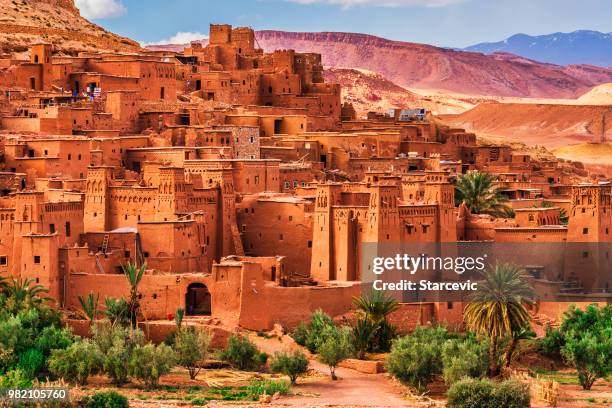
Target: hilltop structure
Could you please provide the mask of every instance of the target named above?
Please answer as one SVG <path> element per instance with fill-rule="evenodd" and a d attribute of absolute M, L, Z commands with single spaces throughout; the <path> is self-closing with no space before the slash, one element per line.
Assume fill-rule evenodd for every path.
<path fill-rule="evenodd" d="M 78 309 L 78 298 L 94 291 L 104 297 L 125 295 L 128 289 L 121 267 L 129 261 L 148 265 L 140 290 L 146 321 L 164 320 L 182 306 L 189 315 L 206 316 L 203 321 L 258 330 L 269 329 L 276 321 L 291 328 L 319 307 L 335 317 L 350 310 L 352 297 L 362 291 L 362 243 L 450 243 L 462 241 L 537 242 L 612 242 L 612 186 L 604 180 L 593 180 L 581 167 L 502 146 L 479 144 L 474 134 L 442 125 L 423 113 L 414 116 L 400 109 L 358 121 L 350 104 L 341 104 L 340 85 L 324 83 L 321 55 L 282 50 L 267 54 L 257 47 L 253 29 L 211 24 L 209 45 L 193 44 L 182 52 L 82 53 L 77 56 L 55 55 L 51 44 L 32 45 L 29 61 L 0 56 L 0 142 L 2 149 L 0 213 L 0 275 L 29 278 L 47 287 L 59 306 L 69 311 Z M 505 220 L 470 214 L 465 206 L 455 207 L 454 178 L 473 169 L 494 173 L 517 216 Z M 403 303 L 393 320 L 404 330 L 426 321 L 461 324 L 461 302 Z M 609 288 L 609 277 L 582 276 L 579 269 L 558 278 L 556 271 L 544 271 L 539 282 L 556 290 L 567 283 L 576 284 L 581 293 Z M 562 224 L 562 212 L 570 218 L 568 226 Z"/>

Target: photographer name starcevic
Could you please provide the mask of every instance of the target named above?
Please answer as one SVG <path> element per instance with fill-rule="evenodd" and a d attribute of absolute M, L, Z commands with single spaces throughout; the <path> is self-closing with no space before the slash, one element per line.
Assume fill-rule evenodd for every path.
<path fill-rule="evenodd" d="M 477 291 L 477 282 L 473 282 L 469 280 L 462 282 L 438 282 L 427 280 L 411 281 L 413 280 L 402 280 L 394 282 L 386 282 L 379 279 L 372 282 L 373 289 L 379 291 L 461 291 Z"/>

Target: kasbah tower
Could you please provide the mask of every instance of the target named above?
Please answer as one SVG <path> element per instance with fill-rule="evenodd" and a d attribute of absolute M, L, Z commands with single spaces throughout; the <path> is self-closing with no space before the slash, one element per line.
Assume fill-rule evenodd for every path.
<path fill-rule="evenodd" d="M 265 52 L 258 46 L 252 28 L 212 24 L 207 45 L 195 42 L 180 52 L 141 49 L 58 53 L 54 44 L 32 44 L 25 57 L 0 54 L 0 136 L 1 156 L 0 189 L 0 276 L 26 279 L 47 287 L 55 305 L 67 311 L 80 310 L 78 298 L 95 292 L 102 298 L 127 296 L 129 289 L 121 268 L 129 261 L 147 267 L 139 291 L 151 338 L 162 339 L 168 328 L 162 324 L 180 308 L 203 324 L 214 324 L 230 332 L 236 327 L 252 330 L 270 330 L 276 322 L 290 330 L 318 308 L 335 317 L 351 311 L 353 298 L 364 290 L 363 244 L 490 242 L 517 243 L 595 244 L 596 248 L 585 257 L 601 270 L 611 269 L 609 253 L 596 244 L 612 242 L 612 186 L 562 161 L 544 160 L 504 145 L 481 144 L 473 133 L 440 124 L 429 115 L 407 115 L 414 106 L 400 106 L 388 113 L 358 118 L 351 104 L 341 102 L 341 85 L 324 82 L 322 55 L 284 50 Z M 516 216 L 504 219 L 472 214 L 465 205 L 456 206 L 454 182 L 460 175 L 476 170 L 494 174 Z M 537 269 L 552 298 L 530 312 L 543 318 L 555 318 L 566 303 L 557 289 L 567 280 L 585 292 L 611 287 L 610 276 L 582 274 L 570 258 L 562 270 Z M 463 303 L 443 301 L 401 302 L 391 321 L 403 332 L 427 322 L 461 326 Z"/>

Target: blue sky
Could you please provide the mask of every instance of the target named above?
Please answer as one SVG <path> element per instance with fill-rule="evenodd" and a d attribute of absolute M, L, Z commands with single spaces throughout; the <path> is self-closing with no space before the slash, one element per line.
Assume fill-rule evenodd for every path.
<path fill-rule="evenodd" d="M 391 39 L 454 47 L 464 47 L 475 43 L 501 40 L 513 34 L 522 33 L 534 35 L 588 29 L 606 32 L 612 32 L 612 0 L 215 0 L 75 0 L 85 16 L 112 31 L 145 43 L 152 43 L 170 39 L 188 41 L 200 34 L 207 34 L 209 23 L 227 23 L 237 26 L 251 26 L 256 29 L 274 29 L 290 31 L 342 31 L 367 33 Z"/>

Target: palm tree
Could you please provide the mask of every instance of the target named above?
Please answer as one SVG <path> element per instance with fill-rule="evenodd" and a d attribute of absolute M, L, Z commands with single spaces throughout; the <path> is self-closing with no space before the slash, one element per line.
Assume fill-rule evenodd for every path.
<path fill-rule="evenodd" d="M 353 303 L 357 310 L 361 311 L 367 320 L 376 325 L 380 325 L 386 319 L 388 315 L 400 308 L 398 302 L 391 296 L 386 293 L 387 292 L 373 290 L 367 294 L 356 297 L 353 298 Z"/>
<path fill-rule="evenodd" d="M 510 336 L 530 326 L 531 317 L 524 305 L 532 303 L 533 290 L 522 270 L 513 264 L 497 264 L 493 269 L 484 273 L 484 281 L 478 283 L 478 289 L 464 309 L 464 318 L 468 326 L 480 336 L 489 336 L 491 341 L 489 350 L 490 364 L 490 375 L 494 376 L 499 373 L 498 355 L 498 341 L 505 336 Z"/>
<path fill-rule="evenodd" d="M 94 297 L 93 291 L 91 292 L 84 298 L 81 296 L 77 296 L 81 306 L 83 313 L 88 320 L 90 320 L 90 324 L 92 327 L 98 314 L 99 293 Z"/>
<path fill-rule="evenodd" d="M 520 340 L 525 340 L 534 338 L 537 335 L 531 329 L 531 327 L 522 327 L 517 331 L 512 332 L 509 344 L 505 353 L 504 362 L 505 367 L 510 367 L 510 365 L 518 344 Z"/>
<path fill-rule="evenodd" d="M 106 317 L 110 322 L 113 327 L 117 325 L 123 326 L 127 326 L 131 324 L 129 313 L 129 306 L 126 300 L 122 297 L 118 299 L 111 297 L 107 297 L 105 300 L 105 309 L 104 313 Z"/>
<path fill-rule="evenodd" d="M 5 290 L 7 297 L 7 309 L 8 309 L 15 313 L 26 308 L 39 305 L 44 302 L 50 300 L 50 298 L 41 296 L 49 290 L 38 284 L 34 284 L 34 279 L 28 278 L 25 279 L 14 279 L 7 285 Z"/>
<path fill-rule="evenodd" d="M 178 332 L 179 331 L 180 331 L 182 327 L 183 319 L 184 319 L 185 311 L 183 308 L 179 308 L 176 310 L 175 317 L 175 324 Z"/>
<path fill-rule="evenodd" d="M 355 327 L 352 329 L 353 343 L 356 354 L 357 359 L 364 359 L 366 353 L 370 347 L 375 335 L 379 329 L 379 325 L 377 325 L 366 319 L 359 319 L 356 323 Z"/>
<path fill-rule="evenodd" d="M 489 214 L 495 216 L 501 216 L 508 217 L 512 210 L 504 203 L 508 200 L 501 193 L 501 188 L 495 186 L 496 176 L 492 174 L 476 171 L 471 171 L 463 175 L 459 176 L 455 184 L 456 200 L 459 203 L 464 203 L 473 214 Z"/>
<path fill-rule="evenodd" d="M 129 314 L 132 327 L 136 328 L 137 324 L 137 320 L 140 309 L 138 286 L 140 283 L 146 269 L 146 264 L 142 264 L 139 268 L 135 263 L 128 262 L 125 266 L 122 266 L 123 271 L 128 280 L 130 287 L 130 294 L 128 303 L 129 307 Z"/>

